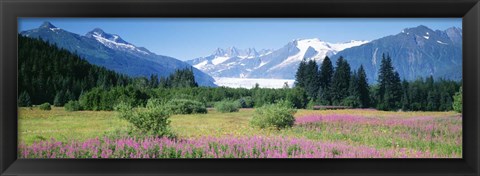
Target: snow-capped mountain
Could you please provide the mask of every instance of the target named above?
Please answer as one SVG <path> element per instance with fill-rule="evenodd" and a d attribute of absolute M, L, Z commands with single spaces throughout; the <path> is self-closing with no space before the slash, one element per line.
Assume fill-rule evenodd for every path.
<path fill-rule="evenodd" d="M 442 78 L 452 80 L 460 80 L 462 77 L 462 29 L 454 27 L 444 30 L 434 30 L 422 25 L 417 27 L 407 28 L 394 35 L 387 36 L 370 42 L 361 46 L 346 49 L 338 53 L 331 58 L 333 63 L 342 55 L 350 64 L 352 69 L 356 69 L 362 64 L 366 71 L 367 77 L 370 83 L 375 83 L 378 76 L 378 71 L 383 54 L 391 56 L 393 65 L 402 79 L 410 80 L 414 80 L 420 77 L 424 78 L 431 75 L 436 78 Z"/>
<path fill-rule="evenodd" d="M 255 49 L 251 48 L 243 50 L 232 47 L 225 49 L 218 49 L 211 55 L 186 61 L 195 67 L 215 77 L 248 78 L 264 78 L 287 79 L 293 79 L 299 63 L 304 59 L 314 59 L 320 61 L 326 56 L 331 56 L 344 49 L 368 43 L 368 41 L 353 41 L 342 43 L 329 43 L 316 38 L 313 39 L 298 39 L 288 43 L 287 45 L 277 50 L 262 50 L 258 52 Z"/>
<path fill-rule="evenodd" d="M 223 71 L 229 71 L 233 73 L 240 73 L 238 74 L 246 73 L 241 70 L 249 70 L 249 67 L 253 67 L 257 64 L 255 59 L 271 53 L 271 50 L 262 50 L 258 51 L 253 48 L 249 48 L 244 50 L 234 47 L 230 47 L 225 49 L 218 48 L 210 55 L 206 57 L 202 57 L 187 61 L 186 62 L 203 71 L 209 73 L 219 73 Z M 217 74 L 213 74 L 213 76 L 222 76 Z M 228 68 L 228 70 L 225 69 Z"/>
<path fill-rule="evenodd" d="M 109 48 L 116 50 L 119 50 L 127 52 L 134 54 L 139 54 L 149 55 L 154 54 L 145 49 L 146 48 L 137 47 L 132 44 L 129 43 L 124 40 L 119 36 L 115 34 L 109 34 L 105 32 L 101 29 L 100 28 L 96 28 L 86 34 L 85 36 L 96 40 Z"/>
<path fill-rule="evenodd" d="M 28 37 L 37 38 L 53 43 L 57 46 L 68 50 L 81 56 L 92 64 L 104 67 L 114 71 L 132 76 L 148 76 L 156 74 L 162 77 L 169 75 L 178 69 L 190 68 L 191 66 L 186 63 L 171 57 L 159 55 L 151 52 L 145 48 L 136 46 L 122 39 L 119 35 L 106 33 L 102 29 L 96 28 L 84 35 L 79 35 L 56 27 L 49 22 L 45 22 L 38 28 L 21 32 L 20 34 Z M 193 70 L 197 83 L 202 86 L 216 86 L 212 77 L 193 67 Z"/>

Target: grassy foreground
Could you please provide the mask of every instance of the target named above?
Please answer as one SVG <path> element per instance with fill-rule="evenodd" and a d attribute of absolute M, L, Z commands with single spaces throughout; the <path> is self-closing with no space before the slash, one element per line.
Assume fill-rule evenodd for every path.
<path fill-rule="evenodd" d="M 260 129 L 251 127 L 248 122 L 253 115 L 254 109 L 242 109 L 238 112 L 230 113 L 221 113 L 211 110 L 206 114 L 184 115 L 176 115 L 171 117 L 173 132 L 177 134 L 179 139 L 191 140 L 198 145 L 202 145 L 201 141 L 207 140 L 217 143 L 240 143 L 261 141 L 267 144 L 262 154 L 257 156 L 253 150 L 251 156 L 262 157 L 282 157 L 285 153 L 276 153 L 269 149 L 270 144 L 276 144 L 280 141 L 292 143 L 309 148 L 311 152 L 300 155 L 292 155 L 291 146 L 287 145 L 284 150 L 290 151 L 289 157 L 366 157 L 370 156 L 377 157 L 445 157 L 462 157 L 462 144 L 461 115 L 453 112 L 388 112 L 372 110 L 327 110 L 323 111 L 305 110 L 299 110 L 295 115 L 297 120 L 293 128 L 282 130 Z M 115 112 L 101 111 L 85 111 L 67 112 L 60 108 L 54 108 L 50 111 L 44 111 L 36 109 L 20 108 L 19 113 L 19 143 L 27 145 L 31 145 L 39 141 L 48 141 L 53 138 L 57 141 L 67 143 L 86 141 L 90 142 L 97 137 L 125 134 L 129 127 L 128 123 L 115 117 Z M 199 156 L 189 154 L 184 157 L 218 157 L 219 153 L 208 154 L 209 150 L 204 152 Z M 346 152 L 343 156 L 338 151 L 341 147 L 346 151 L 366 151 L 373 150 L 369 153 L 356 153 L 352 155 Z M 244 153 L 240 155 L 232 151 L 229 153 L 225 148 L 223 157 L 242 157 Z M 323 150 L 312 148 L 317 145 L 321 148 L 332 148 L 327 152 L 315 153 Z M 165 139 L 148 139 L 148 144 L 152 141 L 161 141 Z M 112 152 L 111 156 L 124 157 L 123 153 L 116 155 Z M 136 153 L 133 157 L 142 157 L 141 153 Z M 163 158 L 171 156 L 162 154 Z M 413 156 L 413 152 L 421 152 Z M 171 155 L 178 158 L 183 156 Z M 204 145 L 212 147 L 209 143 Z M 129 141 L 134 143 L 139 141 Z"/>

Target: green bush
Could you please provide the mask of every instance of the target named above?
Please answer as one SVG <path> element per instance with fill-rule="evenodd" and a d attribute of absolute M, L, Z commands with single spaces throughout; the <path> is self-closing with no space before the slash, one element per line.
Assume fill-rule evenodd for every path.
<path fill-rule="evenodd" d="M 240 102 L 238 101 L 233 101 L 226 100 L 222 101 L 215 103 L 215 109 L 219 112 L 225 113 L 234 112 L 238 112 L 241 106 Z"/>
<path fill-rule="evenodd" d="M 313 100 L 309 100 L 306 106 L 306 109 L 313 110 L 314 106 L 315 106 L 315 102 Z"/>
<path fill-rule="evenodd" d="M 463 95 L 462 87 L 460 87 L 459 92 L 456 92 L 453 98 L 454 98 L 453 107 L 454 111 L 461 113 L 462 113 L 463 105 L 462 107 L 463 101 L 462 93 Z"/>
<path fill-rule="evenodd" d="M 66 111 L 78 111 L 82 110 L 82 108 L 79 102 L 80 101 L 75 101 L 71 100 L 65 104 L 64 107 Z"/>
<path fill-rule="evenodd" d="M 262 128 L 266 128 L 273 127 L 279 129 L 293 126 L 295 121 L 294 114 L 296 113 L 296 109 L 293 108 L 293 104 L 287 101 L 282 100 L 274 104 L 268 104 L 256 109 L 253 117 L 250 122 L 252 126 L 256 126 Z"/>
<path fill-rule="evenodd" d="M 124 119 L 131 123 L 135 128 L 135 130 L 141 131 L 142 133 L 150 135 L 154 135 L 159 137 L 164 136 L 171 137 L 173 136 L 170 129 L 170 122 L 169 117 L 170 117 L 169 113 L 166 109 L 161 106 L 153 106 L 153 103 L 149 103 L 151 104 L 145 108 L 133 108 L 130 104 L 122 102 L 115 106 L 115 109 L 118 113 L 119 118 Z"/>
<path fill-rule="evenodd" d="M 203 113 L 207 113 L 207 110 L 204 104 L 198 101 L 185 99 L 175 99 L 168 101 L 165 105 L 166 109 L 172 114 L 186 114 Z"/>
<path fill-rule="evenodd" d="M 207 108 L 213 108 L 216 102 L 207 102 L 205 103 Z"/>
<path fill-rule="evenodd" d="M 51 105 L 47 102 L 48 103 L 44 103 L 38 106 L 40 110 L 51 110 Z"/>
<path fill-rule="evenodd" d="M 344 99 L 343 100 L 341 104 L 341 105 L 346 106 L 353 108 L 357 108 L 360 107 L 360 102 L 359 104 L 360 100 L 358 96 L 351 95 L 353 96 L 349 96 Z"/>
<path fill-rule="evenodd" d="M 243 97 L 238 100 L 242 108 L 250 108 L 254 107 L 254 102 L 252 98 L 253 97 L 248 96 L 247 97 Z"/>

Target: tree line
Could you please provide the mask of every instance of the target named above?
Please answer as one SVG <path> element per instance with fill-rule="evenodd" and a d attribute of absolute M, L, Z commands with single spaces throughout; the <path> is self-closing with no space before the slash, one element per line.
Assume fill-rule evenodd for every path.
<path fill-rule="evenodd" d="M 379 72 L 378 84 L 369 86 L 364 67 L 360 66 L 357 70 L 352 70 L 348 62 L 343 58 L 338 59 L 334 68 L 330 58 L 326 57 L 319 66 L 314 60 L 302 61 L 297 69 L 295 86 L 291 88 L 287 84 L 281 89 L 260 88 L 257 84 L 253 89 L 217 87 L 199 87 L 195 80 L 192 68 L 178 70 L 166 77 L 159 77 L 155 74 L 148 77 L 131 77 L 91 64 L 76 54 L 41 40 L 19 36 L 19 58 L 18 71 L 19 77 L 18 106 L 28 106 L 41 104 L 46 102 L 58 106 L 62 106 L 69 101 L 77 101 L 87 110 L 112 110 L 115 105 L 121 102 L 126 102 L 134 106 L 144 106 L 148 99 L 170 100 L 176 98 L 181 98 L 199 101 L 210 107 L 216 102 L 226 100 L 242 101 L 243 107 L 260 107 L 266 104 L 275 103 L 280 100 L 286 100 L 290 102 L 297 108 L 306 108 L 315 105 L 340 105 L 363 108 L 377 108 L 383 110 L 402 110 L 445 111 L 452 110 L 453 98 L 460 88 L 460 82 L 439 79 L 435 80 L 431 77 L 408 82 L 400 79 L 399 75 L 394 69 L 389 56 L 383 55 Z M 456 107 L 461 110 L 461 101 Z"/>
<path fill-rule="evenodd" d="M 393 67 L 391 57 L 384 54 L 382 57 L 377 83 L 376 85 L 369 85 L 363 64 L 356 70 L 352 71 L 348 62 L 342 56 L 337 60 L 335 68 L 328 56 L 322 61 L 319 68 L 315 60 L 304 60 L 300 63 L 295 76 L 296 77 L 295 86 L 305 89 L 308 99 L 312 103 L 320 105 L 333 105 L 348 106 L 356 108 L 375 108 L 381 110 L 446 111 L 453 110 L 453 97 L 460 87 L 460 82 L 441 79 L 436 80 L 431 76 L 411 81 L 402 80 Z"/>

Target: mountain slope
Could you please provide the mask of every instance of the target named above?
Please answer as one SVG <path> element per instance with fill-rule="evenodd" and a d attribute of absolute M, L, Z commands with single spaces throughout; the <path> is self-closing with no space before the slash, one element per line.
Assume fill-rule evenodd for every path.
<path fill-rule="evenodd" d="M 454 80 L 460 80 L 462 77 L 462 33 L 461 29 L 453 27 L 443 31 L 438 30 L 434 31 L 425 26 L 419 26 L 405 29 L 398 34 L 384 37 L 370 42 L 364 45 L 343 50 L 331 58 L 333 63 L 342 55 L 350 64 L 353 69 L 357 69 L 360 65 L 364 65 L 369 83 L 375 83 L 378 76 L 378 70 L 380 67 L 381 58 L 384 53 L 390 55 L 392 59 L 393 65 L 400 75 L 402 79 L 413 80 L 420 77 L 426 77 L 431 75 L 437 78 L 442 78 Z"/>
<path fill-rule="evenodd" d="M 223 49 L 217 49 L 212 55 L 187 61 L 188 63 L 201 70 L 215 77 L 249 78 L 264 78 L 287 79 L 293 79 L 297 68 L 302 59 L 314 59 L 320 61 L 326 56 L 330 56 L 340 51 L 350 47 L 361 45 L 367 43 L 367 41 L 350 41 L 350 42 L 334 44 L 315 39 L 294 40 L 278 50 L 262 50 L 258 52 L 254 49 L 241 50 L 234 47 Z"/>
<path fill-rule="evenodd" d="M 62 105 L 70 100 L 77 100 L 82 91 L 88 91 L 95 87 L 100 87 L 107 88 L 120 85 L 124 86 L 134 81 L 129 77 L 101 67 L 93 65 L 66 50 L 52 46 L 45 42 L 37 39 L 19 36 L 18 41 L 19 45 L 18 50 L 18 92 L 28 94 L 32 104 L 39 104 L 47 102 L 53 104 L 56 96 L 60 96 L 58 103 Z"/>
<path fill-rule="evenodd" d="M 77 54 L 85 58 L 90 63 L 108 68 L 117 72 L 126 74 L 132 76 L 149 76 L 152 74 L 157 74 L 162 77 L 168 76 L 177 69 L 181 69 L 191 67 L 189 64 L 167 56 L 157 55 L 142 47 L 138 47 L 123 40 L 120 36 L 113 34 L 109 34 L 98 28 L 89 32 L 84 36 L 79 35 L 56 27 L 48 22 L 46 22 L 38 28 L 21 32 L 21 35 L 34 38 L 40 38 Z M 216 86 L 213 78 L 194 67 L 195 78 L 199 85 L 204 86 Z"/>

